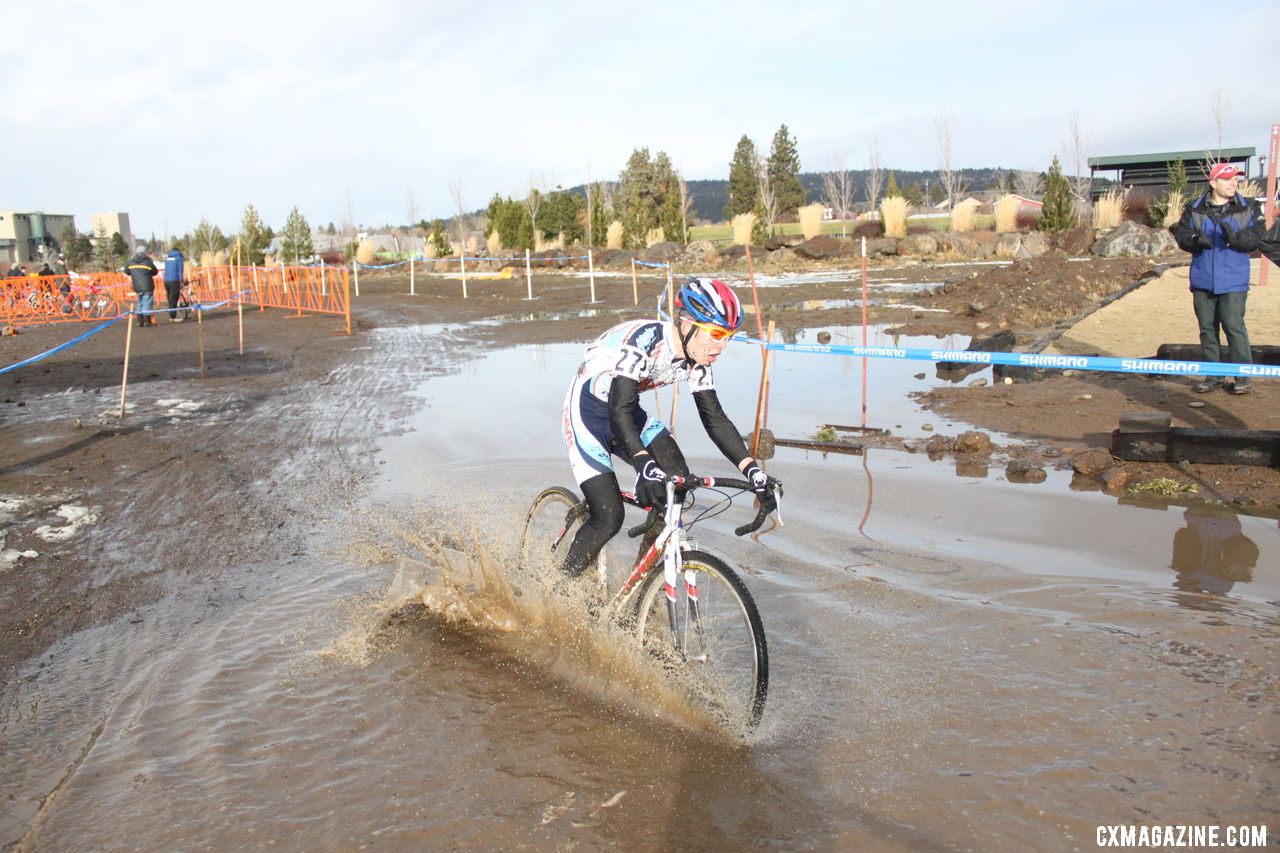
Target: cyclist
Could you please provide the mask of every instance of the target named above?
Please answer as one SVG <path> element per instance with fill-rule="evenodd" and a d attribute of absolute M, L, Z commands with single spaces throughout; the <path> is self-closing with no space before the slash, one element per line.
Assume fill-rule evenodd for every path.
<path fill-rule="evenodd" d="M 754 486 L 762 501 L 769 495 L 770 483 L 755 459 L 750 456 L 740 434 L 724 412 L 716 394 L 711 368 L 742 322 L 741 304 L 731 289 L 718 279 L 690 277 L 676 298 L 677 316 L 671 321 L 644 320 L 624 322 L 608 330 L 589 345 L 565 400 L 563 427 L 574 476 L 588 504 L 589 516 L 572 541 L 562 569 L 573 577 L 581 574 L 623 525 L 623 505 L 611 458 L 613 453 L 629 461 L 636 473 L 634 488 L 639 505 L 661 509 L 666 500 L 665 483 L 668 473 L 688 477 L 688 466 L 673 437 L 662 423 L 646 414 L 639 404 L 640 392 L 687 380 L 704 429 L 720 451 Z"/>

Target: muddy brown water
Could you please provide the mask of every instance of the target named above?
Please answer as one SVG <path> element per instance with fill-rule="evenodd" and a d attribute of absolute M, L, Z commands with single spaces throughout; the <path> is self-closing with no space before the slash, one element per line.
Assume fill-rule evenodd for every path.
<path fill-rule="evenodd" d="M 761 608 L 771 648 L 772 686 L 761 729 L 744 738 L 706 723 L 695 703 L 662 689 L 634 662 L 587 641 L 570 648 L 518 626 L 458 625 L 412 604 L 438 587 L 441 559 L 424 543 L 440 537 L 476 546 L 475 565 L 502 572 L 527 503 L 542 486 L 570 481 L 558 430 L 560 400 L 581 347 L 561 344 L 471 352 L 459 341 L 443 376 L 422 366 L 422 350 L 440 329 L 375 329 L 366 359 L 327 378 L 325 394 L 295 394 L 316 435 L 341 435 L 362 418 L 378 422 L 376 449 L 344 448 L 336 462 L 301 447 L 281 465 L 307 469 L 342 463 L 371 473 L 363 483 L 336 489 L 327 479 L 304 499 L 322 510 L 305 548 L 279 561 L 233 566 L 217 580 L 61 642 L 3 688 L 0 843 L 31 850 L 260 848 L 349 849 L 635 847 L 639 848 L 1056 849 L 1093 845 L 1099 824 L 1267 824 L 1277 831 L 1277 628 L 1280 624 L 1280 537 L 1275 520 L 1230 515 L 1225 525 L 1258 551 L 1252 569 L 1178 563 L 1185 530 L 1212 537 L 1194 511 L 1071 491 L 1061 471 L 1035 486 L 893 450 L 856 458 L 780 449 L 769 470 L 785 482 L 784 526 L 749 540 L 731 536 L 744 507 L 695 526 L 697 542 L 740 568 Z M 792 354 L 775 360 L 770 425 L 781 435 L 807 435 L 824 422 L 857 422 L 861 371 L 854 361 Z M 962 427 L 918 411 L 901 392 L 933 383 L 916 365 L 872 365 L 868 414 L 872 424 L 916 434 L 926 422 L 951 433 Z M 716 368 L 727 410 L 741 423 L 750 421 L 759 354 L 742 346 Z M 676 427 L 696 467 L 722 471 L 682 397 Z M 543 610 L 537 618 L 557 626 L 566 618 Z M 656 401 L 669 415 L 670 390 Z"/>

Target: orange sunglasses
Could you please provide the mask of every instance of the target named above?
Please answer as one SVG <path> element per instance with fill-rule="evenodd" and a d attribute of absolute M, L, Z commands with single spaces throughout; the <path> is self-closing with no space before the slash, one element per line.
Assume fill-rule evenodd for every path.
<path fill-rule="evenodd" d="M 714 340 L 721 342 L 727 341 L 733 338 L 736 334 L 736 330 L 732 330 L 722 327 L 691 320 L 692 325 L 704 331 Z"/>

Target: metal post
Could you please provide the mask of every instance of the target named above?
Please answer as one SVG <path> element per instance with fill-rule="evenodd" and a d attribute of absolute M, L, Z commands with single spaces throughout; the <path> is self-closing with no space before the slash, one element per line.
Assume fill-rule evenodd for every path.
<path fill-rule="evenodd" d="M 591 303 L 594 304 L 598 302 L 596 296 L 594 278 L 593 260 L 591 250 L 589 247 L 587 256 L 589 263 L 589 275 L 591 299 Z"/>
<path fill-rule="evenodd" d="M 526 248 L 526 271 L 527 293 L 527 299 L 530 300 L 534 299 L 532 292 L 532 282 L 531 267 L 530 250 Z"/>
<path fill-rule="evenodd" d="M 416 295 L 415 288 L 415 258 L 411 256 L 410 263 L 410 284 L 411 286 L 410 295 Z"/>
<path fill-rule="evenodd" d="M 464 299 L 468 298 L 467 291 L 467 284 L 465 262 L 465 247 L 460 252 L 460 261 L 462 285 Z"/>
<path fill-rule="evenodd" d="M 355 295 L 359 297 L 359 276 L 358 271 L 359 265 L 357 260 L 353 259 L 352 264 L 354 275 L 354 283 Z"/>

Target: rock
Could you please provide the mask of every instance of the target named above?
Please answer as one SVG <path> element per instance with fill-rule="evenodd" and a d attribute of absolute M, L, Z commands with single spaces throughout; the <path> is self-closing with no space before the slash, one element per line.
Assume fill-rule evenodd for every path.
<path fill-rule="evenodd" d="M 700 240 L 689 243 L 681 253 L 678 259 L 680 266 L 703 267 L 719 264 L 720 254 L 712 241 Z"/>
<path fill-rule="evenodd" d="M 898 244 L 897 254 L 913 256 L 930 255 L 938 252 L 938 241 L 932 234 L 913 234 L 901 239 Z"/>
<path fill-rule="evenodd" d="M 954 447 L 954 442 L 946 436 L 934 435 L 926 442 L 925 449 L 928 454 L 932 456 L 936 456 L 950 452 Z"/>
<path fill-rule="evenodd" d="M 918 445 L 913 442 L 907 441 L 902 443 L 902 448 L 906 451 L 910 453 L 914 453 L 918 452 Z"/>
<path fill-rule="evenodd" d="M 976 378 L 968 383 L 968 387 L 983 387 L 987 385 L 988 381 L 984 378 Z"/>
<path fill-rule="evenodd" d="M 1049 242 L 1042 232 L 1035 231 L 1022 235 L 1021 244 L 1021 257 L 1035 258 L 1046 254 L 1050 248 Z"/>
<path fill-rule="evenodd" d="M 992 232 L 967 232 L 947 234 L 943 241 L 945 250 L 962 257 L 976 259 L 986 259 L 993 255 L 996 242 L 996 235 Z"/>
<path fill-rule="evenodd" d="M 923 431 L 934 431 L 934 426 L 930 423 L 926 423 L 921 426 Z"/>
<path fill-rule="evenodd" d="M 978 431 L 967 431 L 959 434 L 955 440 L 955 449 L 957 453 L 976 455 L 989 455 L 992 451 L 992 443 L 988 434 Z"/>
<path fill-rule="evenodd" d="M 797 254 L 793 249 L 787 248 L 782 248 L 768 253 L 766 260 L 775 267 L 789 264 L 797 260 Z"/>
<path fill-rule="evenodd" d="M 802 242 L 802 238 L 795 236 L 790 236 L 777 234 L 767 238 L 764 244 L 764 248 L 768 251 L 773 252 L 781 249 L 793 247 Z"/>
<path fill-rule="evenodd" d="M 828 235 L 819 235 L 804 242 L 795 247 L 794 251 L 799 257 L 810 260 L 823 260 L 836 257 L 851 255 L 855 253 L 854 245 L 852 241 Z"/>
<path fill-rule="evenodd" d="M 629 268 L 630 262 L 637 256 L 634 251 L 622 249 L 599 249 L 593 251 L 593 263 L 598 267 L 624 267 Z"/>
<path fill-rule="evenodd" d="M 898 238 L 888 237 L 867 239 L 867 252 L 869 256 L 894 255 L 899 255 L 898 247 L 899 243 Z"/>
<path fill-rule="evenodd" d="M 988 305 L 983 301 L 979 300 L 971 303 L 967 307 L 966 312 L 968 316 L 975 316 L 980 314 L 988 308 Z"/>
<path fill-rule="evenodd" d="M 1021 246 L 1022 240 L 1022 235 L 1015 233 L 1006 233 L 998 235 L 995 247 L 994 253 L 997 258 L 1006 259 L 1014 259 L 1018 257 L 1018 252 Z"/>
<path fill-rule="evenodd" d="M 1144 257 L 1168 254 L 1176 250 L 1176 246 L 1167 230 L 1150 228 L 1127 220 L 1115 228 L 1099 237 L 1093 244 L 1090 250 L 1094 255 L 1111 258 L 1118 257 Z"/>
<path fill-rule="evenodd" d="M 1095 240 L 1094 230 L 1088 226 L 1078 226 L 1054 236 L 1053 241 L 1054 248 L 1063 253 L 1072 256 L 1087 255 L 1091 246 Z"/>
<path fill-rule="evenodd" d="M 914 374 L 914 378 L 918 380 L 921 380 L 925 378 L 926 374 L 922 372 Z"/>
<path fill-rule="evenodd" d="M 1006 467 L 1006 477 L 1012 482 L 1039 483 L 1044 482 L 1047 478 L 1047 474 L 1044 469 L 1026 460 L 1011 460 Z"/>
<path fill-rule="evenodd" d="M 734 261 L 744 259 L 746 250 L 744 245 L 735 244 L 726 247 L 720 250 L 721 259 Z M 753 259 L 760 258 L 766 255 L 766 251 L 762 246 L 751 245 Z"/>
<path fill-rule="evenodd" d="M 818 343 L 822 345 L 826 345 L 830 343 L 832 339 L 831 333 L 825 330 L 818 333 L 817 338 Z"/>
<path fill-rule="evenodd" d="M 640 252 L 638 259 L 644 261 L 652 263 L 660 263 L 671 262 L 681 255 L 684 247 L 677 243 L 668 241 L 653 244 Z"/>
<path fill-rule="evenodd" d="M 1196 409 L 1203 408 L 1207 405 L 1204 401 L 1193 401 L 1188 403 L 1188 407 Z"/>
<path fill-rule="evenodd" d="M 1099 477 L 1103 484 L 1105 490 L 1110 492 L 1121 491 L 1126 487 L 1132 476 L 1129 472 L 1122 468 L 1118 467 L 1113 467 L 1102 472 Z"/>
<path fill-rule="evenodd" d="M 1070 458 L 1071 466 L 1075 472 L 1086 475 L 1095 475 L 1113 466 L 1115 461 L 1109 451 L 1101 449 L 1091 449 L 1073 454 Z"/>

